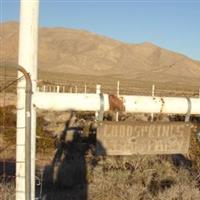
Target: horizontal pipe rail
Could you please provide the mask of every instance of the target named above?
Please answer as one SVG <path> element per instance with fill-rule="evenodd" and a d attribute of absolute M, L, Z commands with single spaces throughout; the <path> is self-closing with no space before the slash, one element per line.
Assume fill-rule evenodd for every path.
<path fill-rule="evenodd" d="M 103 100 L 104 102 L 101 102 L 102 101 L 99 94 L 95 94 L 75 93 L 61 93 L 41 92 L 37 92 L 33 97 L 33 101 L 36 107 L 40 109 L 48 110 L 63 111 L 71 110 L 76 111 L 100 111 L 101 107 L 101 104 L 103 103 L 104 107 L 103 110 L 108 112 L 109 108 L 109 101 L 108 96 L 107 94 L 103 94 Z"/>
<path fill-rule="evenodd" d="M 189 114 L 193 115 L 198 114 L 196 115 L 200 114 L 200 98 L 196 98 L 176 97 L 161 97 L 141 96 L 123 96 L 121 97 L 124 103 L 125 109 L 127 112 L 142 113 L 155 113 L 176 114 L 182 114 L 184 115 Z"/>
<path fill-rule="evenodd" d="M 193 114 L 200 115 L 200 98 L 173 97 L 160 97 L 142 96 L 138 96 L 122 95 L 118 97 L 122 103 L 126 112 L 135 113 L 154 113 L 177 114 L 184 114 L 184 115 L 188 114 L 195 115 Z M 33 97 L 33 101 L 36 107 L 40 109 L 48 110 L 63 111 L 71 110 L 78 111 L 100 111 L 102 103 L 101 98 L 99 94 L 67 93 L 62 93 L 40 92 L 36 92 Z M 112 110 L 112 104 L 110 96 L 114 95 L 103 94 L 104 103 L 104 111 Z"/>

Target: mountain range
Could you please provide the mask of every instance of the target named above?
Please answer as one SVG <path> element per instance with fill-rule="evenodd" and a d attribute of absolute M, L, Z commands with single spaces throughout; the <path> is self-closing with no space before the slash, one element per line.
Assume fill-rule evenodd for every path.
<path fill-rule="evenodd" d="M 149 42 L 145 42 L 140 44 L 130 44 L 119 41 L 103 36 L 83 30 L 78 30 L 57 27 L 53 28 L 39 28 L 39 69 L 44 72 L 80 75 L 108 77 L 116 76 L 123 79 L 132 79 L 140 81 L 158 82 L 165 83 L 191 85 L 200 85 L 200 61 L 193 60 L 185 55 L 161 48 Z M 18 44 L 19 24 L 15 22 L 0 23 L 0 41 L 1 45 L 0 58 L 1 65 L 13 65 L 17 64 L 18 50 Z"/>

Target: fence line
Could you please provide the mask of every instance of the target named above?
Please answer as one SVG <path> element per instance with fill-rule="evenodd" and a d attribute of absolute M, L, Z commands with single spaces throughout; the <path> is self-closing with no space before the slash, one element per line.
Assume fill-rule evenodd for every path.
<path fill-rule="evenodd" d="M 4 100 L 4 105 L 5 109 L 3 109 L 1 117 L 0 122 L 0 136 L 7 139 L 12 144 L 7 145 L 0 139 L 0 167 L 2 170 L 0 176 L 0 191 L 4 199 L 14 199 L 13 193 L 15 192 L 15 164 L 15 155 L 16 147 L 15 143 L 16 133 L 16 127 L 15 120 L 13 120 L 15 111 L 16 108 L 6 107 Z M 168 95 L 166 94 L 174 95 L 174 91 L 177 95 L 190 96 L 194 95 L 200 98 L 200 90 L 194 91 L 175 91 L 167 90 L 160 89 L 155 85 L 153 90 L 153 86 L 148 88 L 142 88 L 134 87 L 126 88 L 126 84 L 115 82 L 112 84 L 101 84 L 101 89 L 97 92 L 110 93 L 118 95 L 129 94 L 154 95 Z M 75 83 L 71 82 L 70 84 L 68 83 L 62 85 L 56 84 L 40 84 L 39 87 L 40 91 L 49 92 L 70 92 L 77 93 L 75 92 L 86 93 L 95 93 L 97 88 L 96 89 L 96 84 L 84 82 L 84 84 L 79 85 Z M 37 144 L 40 143 L 47 145 L 49 145 L 53 146 L 54 140 L 52 136 L 46 136 L 45 134 L 42 136 L 37 134 Z M 1 84 L 1 92 L 5 92 L 4 97 L 9 90 L 11 86 L 16 90 L 16 85 L 17 79 L 11 83 L 6 79 L 3 86 L 3 88 Z M 40 162 L 41 166 L 50 161 L 50 158 L 47 158 L 45 153 L 41 148 L 40 150 L 41 152 L 37 158 L 37 162 Z M 37 178 L 39 184 L 41 184 L 41 181 L 44 168 L 41 167 L 36 169 L 36 175 L 40 178 Z M 6 118 L 6 117 L 12 116 L 11 124 L 7 124 Z M 8 189 L 7 187 L 8 183 L 12 184 L 12 187 Z M 9 138 L 6 137 L 10 134 Z"/>
<path fill-rule="evenodd" d="M 123 95 L 146 95 L 153 96 L 151 95 L 160 96 L 183 96 L 200 97 L 200 89 L 196 90 L 186 90 L 168 89 L 164 89 L 160 88 L 154 84 L 152 87 L 146 87 L 142 88 L 142 87 L 131 86 L 131 85 L 127 86 L 126 84 L 120 83 L 120 94 Z M 77 84 L 77 81 L 72 82 L 63 84 L 65 83 L 60 84 L 51 82 L 49 80 L 47 84 L 45 83 L 47 82 L 41 83 L 41 81 L 40 80 L 39 85 L 40 91 L 50 92 L 54 92 L 57 91 L 58 93 L 58 89 L 54 89 L 59 86 L 60 87 L 59 92 L 82 93 L 95 93 L 96 91 L 96 83 L 78 82 L 81 84 Z M 116 89 L 116 83 L 119 84 L 116 82 L 114 83 L 110 83 L 110 84 L 106 83 L 102 83 L 101 86 L 102 86 L 101 91 L 104 93 L 110 93 L 118 95 L 118 89 Z M 46 87 L 44 91 L 44 86 Z M 156 92 L 155 89 L 155 85 L 156 87 Z"/>

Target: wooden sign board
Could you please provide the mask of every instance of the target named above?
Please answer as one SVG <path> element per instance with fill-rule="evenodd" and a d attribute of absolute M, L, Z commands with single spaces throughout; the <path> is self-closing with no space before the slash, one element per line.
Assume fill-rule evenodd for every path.
<path fill-rule="evenodd" d="M 191 124 L 179 122 L 156 123 L 142 122 L 106 122 L 99 126 L 97 130 L 97 155 L 122 155 L 145 154 L 187 154 L 189 149 L 190 140 L 191 132 Z"/>

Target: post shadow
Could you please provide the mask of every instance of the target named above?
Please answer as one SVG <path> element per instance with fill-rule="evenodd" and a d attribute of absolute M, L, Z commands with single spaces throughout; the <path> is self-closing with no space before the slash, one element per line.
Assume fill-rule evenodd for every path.
<path fill-rule="evenodd" d="M 65 127 L 63 131 L 52 162 L 51 165 L 46 166 L 44 170 L 43 177 L 43 185 L 42 200 L 88 200 L 88 192 L 87 169 L 86 156 L 91 147 L 98 143 L 98 147 L 101 147 L 102 150 L 103 148 L 100 143 L 96 141 L 96 128 L 90 127 L 90 132 L 88 138 L 83 138 L 82 133 L 83 129 L 78 127 L 73 127 L 71 123 L 73 117 L 72 113 L 70 119 L 66 122 Z M 97 165 L 98 161 L 93 157 L 91 161 L 90 159 L 90 164 L 94 167 Z M 71 138 L 66 139 L 69 133 L 73 133 Z M 94 157 L 95 152 L 93 150 L 93 155 Z M 106 154 L 104 150 L 104 154 Z"/>
<path fill-rule="evenodd" d="M 13 159 L 7 159 L 3 160 L 0 160 L 0 183 L 1 183 L 5 184 L 10 182 L 15 181 L 16 164 L 16 161 Z"/>

